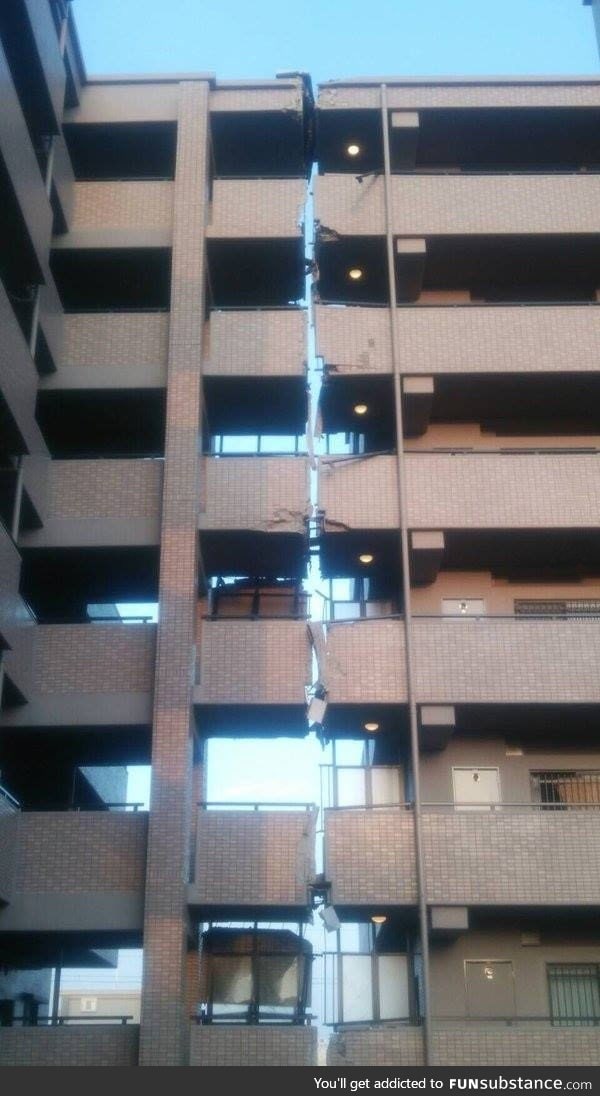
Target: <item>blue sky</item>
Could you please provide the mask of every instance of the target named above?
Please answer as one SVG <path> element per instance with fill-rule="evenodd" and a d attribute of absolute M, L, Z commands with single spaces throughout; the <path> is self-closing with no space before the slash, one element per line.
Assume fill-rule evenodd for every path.
<path fill-rule="evenodd" d="M 388 75 L 575 74 L 599 72 L 591 9 L 578 0 L 371 0 L 368 4 L 354 0 L 259 0 L 242 0 L 75 0 L 74 9 L 89 73 L 214 72 L 220 78 L 273 76 L 277 70 L 307 69 L 316 81 L 351 75 Z"/>

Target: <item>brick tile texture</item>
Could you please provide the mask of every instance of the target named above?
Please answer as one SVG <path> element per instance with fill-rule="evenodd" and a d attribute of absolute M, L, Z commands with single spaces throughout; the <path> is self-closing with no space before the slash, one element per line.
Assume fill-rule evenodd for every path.
<path fill-rule="evenodd" d="M 600 177 L 593 175 L 547 175 L 534 174 L 513 176 L 444 176 L 411 175 L 391 176 L 393 234 L 408 235 L 481 234 L 592 233 L 597 230 L 597 210 L 600 199 Z M 385 228 L 383 179 L 372 176 L 360 184 L 352 174 L 317 176 L 315 183 L 315 213 L 322 222 L 342 235 L 383 235 Z"/>
<path fill-rule="evenodd" d="M 60 1027 L 0 1028 L 0 1058 L 3 1066 L 98 1066 L 129 1067 L 137 1065 L 139 1030 L 137 1025 L 100 1026 L 96 1025 L 70 1025 Z"/>
<path fill-rule="evenodd" d="M 2 904 L 9 901 L 13 887 L 15 856 L 15 844 L 17 821 L 17 813 L 9 801 L 0 792 L 0 909 Z"/>
<path fill-rule="evenodd" d="M 401 371 L 405 374 L 425 374 L 509 372 L 595 372 L 600 342 L 600 309 L 591 306 L 487 307 L 467 305 L 463 307 L 404 307 L 397 310 L 395 320 L 401 355 Z M 317 352 L 339 373 L 392 373 L 389 312 L 382 308 L 316 306 Z"/>
<path fill-rule="evenodd" d="M 144 932 L 144 974 L 139 1060 L 142 1065 L 185 1065 L 189 1061 L 186 976 L 187 962 L 186 887 L 189 871 L 192 806 L 192 653 L 194 644 L 197 589 L 198 463 L 198 434 L 201 418 L 200 395 L 204 317 L 203 312 L 205 251 L 208 127 L 208 83 L 199 81 L 182 83 L 179 88 L 177 155 L 174 189 L 174 215 L 169 345 L 167 379 L 166 435 L 159 591 L 160 612 L 157 641 L 152 750 L 152 776 Z"/>
<path fill-rule="evenodd" d="M 243 1026 L 193 1025 L 191 1032 L 190 1066 L 308 1066 L 316 1064 L 317 1029 L 306 1026 Z"/>
<path fill-rule="evenodd" d="M 306 312 L 301 309 L 282 310 L 212 311 L 207 333 L 209 337 L 204 375 L 211 376 L 299 376 L 304 374 L 307 354 L 306 341 Z"/>
<path fill-rule="evenodd" d="M 492 453 L 468 454 L 406 453 L 405 458 L 408 524 L 412 528 L 459 529 L 472 528 L 596 528 L 600 509 L 600 454 L 498 454 Z M 394 456 L 379 456 L 365 459 L 322 460 L 319 505 L 332 523 L 350 528 L 395 528 L 398 524 L 396 461 Z"/>
<path fill-rule="evenodd" d="M 296 82 L 288 86 L 282 81 L 282 86 L 264 87 L 255 88 L 244 86 L 219 87 L 210 93 L 210 113 L 219 112 L 274 111 L 297 112 L 299 116 L 298 122 L 302 111 L 302 92 L 300 82 Z"/>
<path fill-rule="evenodd" d="M 93 460 L 54 460 L 50 463 L 48 479 L 48 518 L 61 519 L 136 518 L 156 518 L 160 510 L 163 469 L 163 462 L 159 460 L 130 459 L 116 460 L 97 459 Z"/>
<path fill-rule="evenodd" d="M 507 809 L 490 814 L 483 812 L 455 812 L 449 808 L 423 810 L 423 840 L 428 902 L 479 905 L 546 905 L 550 895 L 555 905 L 594 905 L 600 896 L 600 819 L 593 811 L 579 810 L 558 814 L 528 810 Z M 330 810 L 325 812 L 325 856 L 327 876 L 333 882 L 333 904 L 398 904 L 417 902 L 413 824 L 412 813 L 401 808 L 371 810 Z"/>
<path fill-rule="evenodd" d="M 250 238 L 257 239 L 295 237 L 300 237 L 306 191 L 305 181 L 301 179 L 216 179 L 213 186 L 213 198 L 211 206 L 211 218 L 207 228 L 207 236 L 214 238 Z"/>
<path fill-rule="evenodd" d="M 110 890 L 139 892 L 144 887 L 148 815 L 119 812 L 31 812 L 17 814 L 15 831 L 16 855 L 13 885 L 15 891 L 64 893 L 99 892 Z"/>
<path fill-rule="evenodd" d="M 434 1030 L 432 1042 L 432 1063 L 442 1066 L 546 1066 L 550 1067 L 596 1065 L 600 1060 L 600 1034 L 597 1029 L 583 1028 L 560 1029 L 528 1024 L 515 1029 L 498 1029 L 478 1023 L 465 1022 L 462 1028 L 459 1023 L 451 1028 Z M 422 1035 L 418 1029 L 386 1025 L 353 1031 L 347 1030 L 332 1036 L 328 1049 L 327 1064 L 333 1066 L 400 1066 L 421 1065 L 423 1061 Z"/>
<path fill-rule="evenodd" d="M 121 367 L 154 367 L 157 363 L 167 367 L 169 317 L 167 313 L 80 313 L 65 315 L 65 336 L 64 365 L 83 369 L 101 366 L 111 370 Z"/>
<path fill-rule="evenodd" d="M 437 85 L 433 82 L 428 84 L 388 85 L 387 99 L 389 108 L 414 110 L 430 108 L 509 107 L 600 107 L 600 87 L 598 82 L 556 83 L 520 83 L 516 81 L 485 84 L 459 83 Z M 319 88 L 318 105 L 319 109 L 380 108 L 380 86 L 325 86 Z"/>
<path fill-rule="evenodd" d="M 200 527 L 204 529 L 247 529 L 303 533 L 306 520 L 310 513 L 309 464 L 303 457 L 249 457 L 213 458 L 202 460 Z"/>
<path fill-rule="evenodd" d="M 148 692 L 152 690 L 156 633 L 156 625 L 85 624 L 81 625 L 38 625 L 27 630 L 32 639 L 32 690 L 39 694 Z"/>
<path fill-rule="evenodd" d="M 201 633 L 197 700 L 204 704 L 305 704 L 304 686 L 311 681 L 310 647 L 306 622 L 301 621 L 277 620 L 249 621 L 245 620 L 219 621 L 205 621 Z"/>
<path fill-rule="evenodd" d="M 314 877 L 314 842 L 315 816 L 312 811 L 229 811 L 203 810 L 198 814 L 195 884 L 195 900 L 204 904 L 305 906 L 307 901 L 307 885 Z"/>
<path fill-rule="evenodd" d="M 103 181 L 99 182 L 75 182 L 74 187 L 74 210 L 70 227 L 72 231 L 95 229 L 167 229 L 172 226 L 174 185 L 169 181 Z"/>
<path fill-rule="evenodd" d="M 469 619 L 412 619 L 416 700 L 421 703 L 599 703 L 600 687 L 597 670 L 600 659 L 600 622 L 593 620 L 532 620 L 505 618 Z M 320 676 L 329 691 L 329 702 L 355 704 L 368 702 L 405 703 L 404 624 L 399 620 L 367 620 L 359 622 L 329 625 L 320 663 Z"/>

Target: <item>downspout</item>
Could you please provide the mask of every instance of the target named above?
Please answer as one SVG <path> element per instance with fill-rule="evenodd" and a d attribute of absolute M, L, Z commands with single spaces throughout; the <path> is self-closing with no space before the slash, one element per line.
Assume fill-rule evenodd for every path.
<path fill-rule="evenodd" d="M 405 633 L 405 657 L 410 736 L 410 750 L 413 784 L 414 814 L 414 837 L 418 909 L 422 959 L 422 993 L 424 1065 L 431 1065 L 430 975 L 428 917 L 425 868 L 423 851 L 420 779 L 419 730 L 414 683 L 413 653 L 412 649 L 410 563 L 406 507 L 406 486 L 400 356 L 396 325 L 397 306 L 394 243 L 392 218 L 391 167 L 387 87 L 382 83 L 380 91 L 384 160 L 384 188 L 390 329 L 395 410 L 397 485 Z"/>

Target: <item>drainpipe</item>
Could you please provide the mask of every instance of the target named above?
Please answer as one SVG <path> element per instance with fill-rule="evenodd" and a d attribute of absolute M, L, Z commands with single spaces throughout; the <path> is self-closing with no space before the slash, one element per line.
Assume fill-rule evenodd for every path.
<path fill-rule="evenodd" d="M 423 851 L 420 776 L 419 729 L 414 684 L 411 615 L 410 561 L 406 507 L 406 485 L 400 356 L 396 326 L 397 307 L 391 181 L 391 167 L 387 86 L 382 84 L 380 90 L 381 115 L 383 136 L 384 166 L 384 186 L 389 307 L 396 431 L 397 490 L 400 531 L 400 546 L 404 608 L 406 676 L 410 734 L 410 750 L 413 784 L 414 814 L 414 837 L 419 924 L 422 956 L 422 992 L 424 1065 L 431 1065 L 431 1040 L 429 939 L 425 868 Z"/>

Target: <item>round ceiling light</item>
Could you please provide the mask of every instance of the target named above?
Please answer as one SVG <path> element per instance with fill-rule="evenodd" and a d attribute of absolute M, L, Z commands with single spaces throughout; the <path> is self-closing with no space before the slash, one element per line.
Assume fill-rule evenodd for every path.
<path fill-rule="evenodd" d="M 368 410 L 368 405 L 363 403 L 357 403 L 353 409 L 354 413 L 361 416 L 366 414 Z"/>
<path fill-rule="evenodd" d="M 364 722 L 364 728 L 367 732 L 374 733 L 378 731 L 380 726 L 378 722 Z"/>
<path fill-rule="evenodd" d="M 348 269 L 348 276 L 350 280 L 354 281 L 358 281 L 362 279 L 363 275 L 363 269 L 356 267 Z"/>
<path fill-rule="evenodd" d="M 359 155 L 361 151 L 361 147 L 356 143 L 351 143 L 347 145 L 346 150 L 347 155 L 354 158 Z"/>
<path fill-rule="evenodd" d="M 384 915 L 372 915 L 371 920 L 374 924 L 379 925 L 383 924 L 387 921 L 387 917 Z"/>
<path fill-rule="evenodd" d="M 363 564 L 368 565 L 372 563 L 374 559 L 373 555 L 369 553 L 363 553 L 359 555 L 359 561 Z"/>

